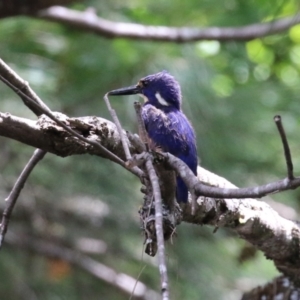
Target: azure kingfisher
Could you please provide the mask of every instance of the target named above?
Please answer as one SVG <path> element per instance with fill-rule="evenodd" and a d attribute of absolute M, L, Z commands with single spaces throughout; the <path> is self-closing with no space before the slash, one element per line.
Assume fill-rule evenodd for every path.
<path fill-rule="evenodd" d="M 150 141 L 150 145 L 154 148 L 158 148 L 165 152 L 169 152 L 180 159 L 197 175 L 197 160 L 196 137 L 192 125 L 182 111 L 181 106 L 182 98 L 180 84 L 166 70 L 158 73 L 147 76 L 139 80 L 136 85 L 111 91 L 107 94 L 112 95 L 129 95 L 138 94 L 144 98 L 145 102 L 142 107 L 142 116 Z M 177 175 L 176 180 L 176 198 L 178 203 L 182 202 L 186 203 L 188 199 L 188 190 L 185 184 L 181 178 Z"/>

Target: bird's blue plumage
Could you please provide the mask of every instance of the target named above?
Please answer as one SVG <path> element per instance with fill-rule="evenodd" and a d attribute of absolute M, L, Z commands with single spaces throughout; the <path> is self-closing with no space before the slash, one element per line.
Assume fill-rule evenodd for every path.
<path fill-rule="evenodd" d="M 165 152 L 169 152 L 186 163 L 195 174 L 197 173 L 197 154 L 195 142 L 195 134 L 188 120 L 182 112 L 174 108 L 162 109 L 157 108 L 147 101 L 143 106 L 142 115 L 148 135 L 152 142 L 154 147 L 159 147 Z M 177 180 L 176 197 L 178 202 L 187 202 L 188 195 L 188 191 L 186 186 L 180 177 L 178 175 Z"/>
<path fill-rule="evenodd" d="M 179 85 L 175 78 L 165 71 L 164 71 L 142 78 L 136 86 L 131 87 L 110 92 L 111 95 L 119 95 L 140 94 L 145 100 L 142 110 L 142 115 L 149 138 L 153 147 L 158 147 L 165 152 L 169 152 L 180 159 L 188 165 L 195 175 L 197 175 L 197 159 L 196 140 L 194 131 L 190 123 L 184 114 L 181 109 L 181 90 Z M 178 202 L 187 202 L 188 196 L 188 189 L 181 178 L 177 175 L 176 198 Z"/>

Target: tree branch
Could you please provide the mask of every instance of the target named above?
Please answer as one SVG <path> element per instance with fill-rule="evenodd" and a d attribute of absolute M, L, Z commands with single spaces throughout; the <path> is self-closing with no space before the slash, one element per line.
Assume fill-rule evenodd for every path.
<path fill-rule="evenodd" d="M 123 148 L 125 154 L 126 160 L 129 160 L 131 157 L 131 155 L 128 144 L 128 139 L 126 139 L 124 132 L 119 120 L 115 111 L 111 106 L 108 98 L 108 94 L 106 93 L 104 96 L 104 100 L 109 111 L 120 136 Z"/>
<path fill-rule="evenodd" d="M 274 118 L 275 123 L 279 132 L 283 146 L 284 152 L 287 168 L 287 173 L 289 181 L 294 179 L 293 169 L 293 166 L 291 154 L 290 149 L 287 138 L 285 132 L 284 128 L 281 121 L 281 116 L 277 115 Z"/>
<path fill-rule="evenodd" d="M 14 91 L 18 94 L 26 106 L 38 116 L 39 116 L 43 113 L 43 109 L 49 111 L 50 110 L 45 104 L 30 87 L 28 82 L 24 80 L 15 72 L 0 58 L 0 79 Z"/>
<path fill-rule="evenodd" d="M 166 264 L 165 253 L 164 239 L 163 232 L 163 223 L 162 204 L 161 191 L 160 193 L 159 181 L 158 177 L 156 173 L 150 156 L 148 157 L 145 164 L 151 183 L 153 191 L 154 202 L 155 208 L 155 224 L 157 241 L 158 249 L 158 257 L 159 269 L 161 281 L 161 292 L 163 300 L 169 300 L 169 292 L 168 277 Z"/>
<path fill-rule="evenodd" d="M 42 149 L 46 151 L 62 157 L 73 155 L 83 154 L 85 153 L 105 157 L 101 150 L 85 142 L 79 140 L 46 116 L 42 115 L 37 121 L 32 120 L 15 116 L 8 113 L 0 113 L 0 136 L 7 137 L 33 147 Z M 60 113 L 55 113 L 56 117 L 76 131 L 84 135 L 89 140 L 101 142 L 109 151 L 113 151 L 120 159 L 125 159 L 124 153 L 119 135 L 115 125 L 108 120 L 97 117 L 88 117 L 72 118 Z M 129 142 L 130 151 L 136 153 L 135 147 Z M 128 132 L 127 137 L 132 136 Z"/>
<path fill-rule="evenodd" d="M 244 294 L 241 300 L 247 300 L 274 299 L 291 300 L 295 299 L 300 299 L 300 288 L 293 283 L 290 279 L 284 276 L 281 276 L 276 278 L 270 282 L 262 286 L 257 287 L 248 292 L 244 293 Z"/>
<path fill-rule="evenodd" d="M 219 188 L 205 184 L 201 183 L 198 179 L 193 173 L 187 166 L 186 164 L 176 157 L 169 153 L 160 153 L 160 155 L 164 157 L 166 161 L 172 168 L 178 172 L 186 184 L 190 191 L 195 192 L 195 195 L 199 197 L 202 196 L 211 197 L 219 199 L 230 198 L 234 198 L 243 199 L 252 197 L 253 198 L 261 198 L 268 195 L 284 191 L 298 188 L 300 185 L 300 177 L 296 177 L 293 179 L 285 178 L 281 180 L 263 185 L 254 187 L 246 188 L 230 188 L 226 187 Z M 137 157 L 134 159 L 143 159 L 142 155 L 141 158 Z"/>
<path fill-rule="evenodd" d="M 43 157 L 45 156 L 46 152 L 42 150 L 38 149 L 36 149 L 33 154 L 31 158 L 24 168 L 12 189 L 7 199 L 4 199 L 7 201 L 5 210 L 4 210 L 0 227 L 0 249 L 1 249 L 5 236 L 10 218 L 14 207 L 16 203 L 20 193 L 24 186 L 30 174 L 34 168 Z"/>
<path fill-rule="evenodd" d="M 124 38 L 142 40 L 162 41 L 182 43 L 206 40 L 231 41 L 229 40 L 243 41 L 255 39 L 285 31 L 294 25 L 300 23 L 300 14 L 263 23 L 257 23 L 245 26 L 237 27 L 210 27 L 206 28 L 188 27 L 147 26 L 139 24 L 129 23 L 114 22 L 98 17 L 95 12 L 88 10 L 84 12 L 77 11 L 59 6 L 55 6 L 41 11 L 36 16 L 50 21 L 57 22 L 79 29 L 109 38 Z"/>

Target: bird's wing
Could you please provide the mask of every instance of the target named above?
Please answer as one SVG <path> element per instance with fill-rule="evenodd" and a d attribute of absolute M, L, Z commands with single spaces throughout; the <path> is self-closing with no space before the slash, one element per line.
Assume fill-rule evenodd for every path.
<path fill-rule="evenodd" d="M 145 105 L 143 108 L 142 114 L 147 132 L 148 132 L 149 137 L 155 145 L 159 147 L 164 151 L 169 152 L 174 155 L 178 156 L 185 156 L 189 155 L 190 151 L 194 152 L 196 156 L 195 136 L 194 131 L 191 125 L 185 116 L 181 111 L 176 110 L 172 110 L 165 112 L 151 105 Z"/>
<path fill-rule="evenodd" d="M 151 105 L 143 105 L 142 115 L 148 135 L 151 141 L 151 144 L 162 149 L 164 151 L 169 152 L 177 157 L 187 164 L 189 168 L 193 171 L 196 176 L 197 172 L 197 158 L 196 141 L 194 131 L 191 125 L 183 113 L 177 109 L 166 111 L 157 108 Z M 181 178 L 177 176 L 176 198 L 178 202 L 187 202 L 188 196 L 188 190 L 185 184 Z"/>

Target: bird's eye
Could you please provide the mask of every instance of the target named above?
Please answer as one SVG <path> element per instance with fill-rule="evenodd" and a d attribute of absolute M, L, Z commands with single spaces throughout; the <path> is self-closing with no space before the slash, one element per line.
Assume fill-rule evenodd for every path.
<path fill-rule="evenodd" d="M 138 84 L 140 87 L 144 87 L 148 85 L 148 82 L 144 80 L 140 80 Z"/>

